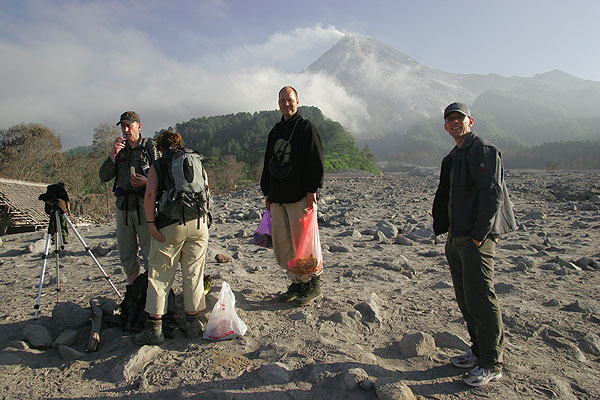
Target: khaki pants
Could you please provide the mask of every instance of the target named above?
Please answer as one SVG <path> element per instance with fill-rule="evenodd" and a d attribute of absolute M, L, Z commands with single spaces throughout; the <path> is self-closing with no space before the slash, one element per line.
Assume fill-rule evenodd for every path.
<path fill-rule="evenodd" d="M 200 311 L 205 308 L 204 288 L 204 269 L 209 235 L 206 220 L 203 216 L 198 229 L 197 220 L 192 220 L 183 225 L 178 223 L 172 224 L 159 230 L 166 237 L 166 241 L 162 243 L 152 238 L 149 262 L 149 272 L 147 297 L 145 311 L 151 314 L 164 315 L 167 311 L 167 299 L 178 265 L 181 264 L 185 311 L 192 312 Z"/>
<path fill-rule="evenodd" d="M 467 328 L 471 338 L 473 352 L 479 359 L 479 367 L 498 370 L 502 367 L 504 341 L 501 311 L 496 297 L 493 278 L 496 241 L 491 238 L 487 238 L 478 249 L 472 241 L 471 237 L 454 237 L 447 241 L 445 248 L 446 256 L 449 264 L 457 302 L 467 324 Z"/>
<path fill-rule="evenodd" d="M 291 273 L 288 268 L 288 262 L 294 258 L 302 233 L 302 226 L 299 219 L 303 216 L 306 205 L 306 200 L 304 199 L 294 203 L 271 203 L 270 210 L 272 221 L 272 237 L 274 254 L 278 264 L 287 271 L 288 277 L 295 283 L 307 282 L 311 279 L 311 275 L 299 275 Z M 321 270 L 312 276 L 320 275 L 323 271 Z M 316 204 L 315 206 L 315 212 L 317 212 Z"/>
<path fill-rule="evenodd" d="M 140 261 L 138 257 L 138 245 L 139 245 L 143 266 L 146 271 L 148 268 L 148 255 L 150 250 L 151 236 L 148 229 L 144 210 L 143 198 L 140 197 L 139 206 L 139 219 L 136 210 L 125 211 L 125 210 L 116 209 L 116 219 L 117 241 L 120 260 L 124 270 L 127 275 L 131 275 L 137 273 L 140 267 Z"/>

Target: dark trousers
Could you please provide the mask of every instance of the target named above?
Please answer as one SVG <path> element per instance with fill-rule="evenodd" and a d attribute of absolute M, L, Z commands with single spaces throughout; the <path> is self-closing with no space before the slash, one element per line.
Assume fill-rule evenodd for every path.
<path fill-rule="evenodd" d="M 472 242 L 472 237 L 460 237 L 453 237 L 447 241 L 445 248 L 446 257 L 448 261 L 454 286 L 457 302 L 466 322 L 472 345 L 472 351 L 479 359 L 478 365 L 483 368 L 497 370 L 501 369 L 503 356 L 504 340 L 502 318 L 495 292 L 493 278 L 496 241 L 488 237 L 479 248 Z"/>
<path fill-rule="evenodd" d="M 63 215 L 59 214 L 60 226 L 60 230 L 62 237 L 63 243 L 67 243 L 69 234 L 67 222 Z M 56 217 L 54 212 L 49 217 L 49 231 L 52 235 L 51 240 L 54 245 L 55 238 L 54 233 L 57 231 L 56 226 Z"/>

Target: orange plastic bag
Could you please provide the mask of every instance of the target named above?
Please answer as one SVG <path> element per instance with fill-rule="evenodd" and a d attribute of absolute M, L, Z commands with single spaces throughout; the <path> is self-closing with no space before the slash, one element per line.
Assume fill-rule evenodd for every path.
<path fill-rule="evenodd" d="M 304 215 L 299 219 L 302 226 L 302 235 L 300 239 L 295 258 L 288 262 L 288 267 L 291 273 L 301 275 L 311 275 L 323 269 L 323 261 L 318 228 L 316 211 L 312 208 L 305 210 Z"/>

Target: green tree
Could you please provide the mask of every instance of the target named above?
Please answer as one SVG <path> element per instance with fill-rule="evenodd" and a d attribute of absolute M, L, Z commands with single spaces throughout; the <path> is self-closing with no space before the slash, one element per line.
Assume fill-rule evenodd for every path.
<path fill-rule="evenodd" d="M 61 163 L 61 155 L 60 151 L 62 147 L 60 138 L 50 129 L 43 125 L 35 123 L 22 123 L 0 131 L 0 173 L 7 178 L 32 181 L 44 181 L 56 174 L 56 169 Z"/>
<path fill-rule="evenodd" d="M 102 155 L 107 156 L 110 152 L 113 146 L 114 141 L 117 136 L 121 136 L 121 130 L 114 125 L 107 123 L 103 123 L 94 129 L 93 133 L 92 146 L 94 151 Z"/>

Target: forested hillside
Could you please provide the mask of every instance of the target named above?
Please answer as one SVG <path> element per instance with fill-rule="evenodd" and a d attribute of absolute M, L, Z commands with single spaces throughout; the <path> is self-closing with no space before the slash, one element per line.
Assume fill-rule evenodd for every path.
<path fill-rule="evenodd" d="M 190 147 L 199 151 L 217 162 L 221 162 L 227 155 L 235 157 L 235 161 L 245 163 L 245 174 L 251 179 L 256 179 L 262 168 L 262 162 L 269 131 L 281 118 L 281 113 L 277 111 L 262 111 L 251 114 L 243 112 L 235 114 L 197 118 L 176 125 L 175 130 L 182 134 L 186 147 Z M 362 170 L 377 174 L 381 173 L 375 165 L 375 159 L 367 147 L 361 150 L 356 147 L 355 140 L 339 123 L 326 118 L 317 107 L 299 107 L 299 113 L 310 120 L 316 127 L 321 137 L 324 153 L 326 171 L 346 169 Z"/>
<path fill-rule="evenodd" d="M 544 121 L 540 119 L 529 125 L 529 135 L 514 122 L 502 123 L 487 116 L 474 113 L 475 117 L 474 131 L 494 143 L 503 152 L 506 168 L 530 168 L 539 169 L 549 168 L 572 169 L 600 169 L 600 119 L 595 126 L 589 121 L 565 118 L 559 121 Z M 413 125 L 404 136 L 397 140 L 394 147 L 402 149 L 389 156 L 391 160 L 427 166 L 438 166 L 443 156 L 448 153 L 455 143 L 444 129 L 442 118 L 433 118 Z M 534 144 L 527 141 L 528 136 L 541 137 L 545 132 L 549 137 L 546 143 Z M 527 115 L 527 110 L 513 111 L 517 115 Z M 587 123 L 587 128 L 581 127 Z M 579 134 L 587 131 L 586 135 Z"/>
<path fill-rule="evenodd" d="M 100 166 L 109 153 L 115 138 L 121 135 L 119 128 L 111 124 L 102 124 L 94 129 L 92 142 L 89 146 L 79 147 L 63 153 L 61 139 L 54 131 L 40 124 L 31 123 L 17 125 L 0 131 L 0 177 L 12 179 L 49 183 L 64 182 L 72 196 L 74 213 L 92 215 L 97 218 L 111 212 L 114 207 L 113 182 L 101 183 L 98 174 Z M 236 189 L 240 184 L 251 184 L 257 180 L 262 170 L 262 163 L 268 132 L 281 117 L 281 113 L 277 111 L 265 111 L 252 114 L 242 113 L 193 119 L 176 125 L 175 129 L 183 135 L 185 146 L 198 150 L 208 158 L 207 169 L 213 193 Z M 325 156 L 326 171 L 345 169 L 363 170 L 376 174 L 381 173 L 375 165 L 375 159 L 367 147 L 362 150 L 356 147 L 353 137 L 338 123 L 328 119 L 316 107 L 301 107 L 300 112 L 315 124 L 322 139 Z"/>

